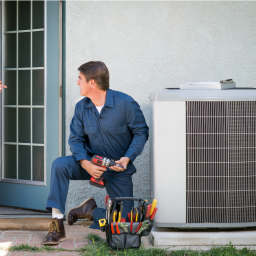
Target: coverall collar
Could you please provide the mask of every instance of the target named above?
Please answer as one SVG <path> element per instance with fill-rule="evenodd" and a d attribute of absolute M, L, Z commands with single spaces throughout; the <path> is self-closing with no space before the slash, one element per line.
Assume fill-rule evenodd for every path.
<path fill-rule="evenodd" d="M 106 107 L 114 108 L 114 106 L 113 91 L 110 89 L 107 90 L 105 105 L 104 103 L 105 108 Z M 89 108 L 93 107 L 94 104 L 93 103 L 90 98 L 87 98 L 87 103 L 85 107 L 85 108 Z"/>

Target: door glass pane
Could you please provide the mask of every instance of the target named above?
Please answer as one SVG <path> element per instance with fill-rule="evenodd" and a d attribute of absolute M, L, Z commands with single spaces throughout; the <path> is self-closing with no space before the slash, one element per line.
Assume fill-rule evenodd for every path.
<path fill-rule="evenodd" d="M 33 67 L 43 67 L 44 65 L 44 32 L 42 31 L 38 31 L 40 32 L 33 32 Z"/>
<path fill-rule="evenodd" d="M 30 23 L 30 15 L 31 11 L 30 10 L 31 2 L 29 1 L 18 1 L 19 19 L 19 25 L 18 23 L 19 29 L 20 30 L 27 30 L 31 28 Z"/>
<path fill-rule="evenodd" d="M 18 171 L 19 169 L 18 175 L 18 179 L 29 180 L 31 180 L 31 146 L 27 146 L 19 145 L 18 148 Z"/>
<path fill-rule="evenodd" d="M 44 143 L 44 109 L 34 108 L 33 111 L 33 143 L 45 144 Z"/>
<path fill-rule="evenodd" d="M 33 70 L 32 76 L 33 81 L 32 98 L 33 99 L 32 102 L 33 105 L 44 105 L 44 70 Z"/>
<path fill-rule="evenodd" d="M 5 55 L 5 67 L 8 68 L 16 68 L 16 34 L 6 34 L 5 37 L 5 48 L 6 46 Z"/>
<path fill-rule="evenodd" d="M 16 105 L 16 72 L 15 70 L 13 71 L 5 71 L 5 84 L 8 85 L 8 90 L 5 90 L 4 95 L 4 104 L 7 105 Z"/>
<path fill-rule="evenodd" d="M 22 70 L 18 71 L 18 82 L 19 86 L 18 91 L 19 91 L 18 98 L 18 104 L 21 105 L 30 105 L 30 87 L 31 79 L 30 74 L 30 70 Z M 9 88 L 9 84 L 7 83 L 5 84 L 8 84 L 8 90 Z"/>
<path fill-rule="evenodd" d="M 18 125 L 19 142 L 24 143 L 30 143 L 31 139 L 30 141 L 30 108 L 20 108 L 18 109 L 19 117 L 19 127 Z"/>
<path fill-rule="evenodd" d="M 5 110 L 4 117 L 4 141 L 7 142 L 16 142 L 16 108 L 11 108 L 5 107 L 4 110 Z"/>
<path fill-rule="evenodd" d="M 16 14 L 16 8 L 17 2 L 15 1 L 5 1 L 5 30 L 7 31 L 11 31 L 16 30 L 16 15 L 13 15 L 14 13 Z"/>
<path fill-rule="evenodd" d="M 34 1 L 33 4 L 33 29 L 37 29 L 44 28 L 44 1 Z"/>
<path fill-rule="evenodd" d="M 18 34 L 19 38 L 18 52 L 19 63 L 19 67 L 30 67 L 30 37 L 31 33 L 30 32 L 26 32 L 24 33 L 20 33 Z"/>
<path fill-rule="evenodd" d="M 5 152 L 4 169 L 4 177 L 7 178 L 16 179 L 16 170 L 17 156 L 16 145 L 6 145 L 4 146 Z"/>
<path fill-rule="evenodd" d="M 44 147 L 42 146 L 33 146 L 33 180 L 36 181 L 44 181 Z"/>
<path fill-rule="evenodd" d="M 44 181 L 44 124 L 44 58 L 44 15 L 45 1 L 15 1 L 4 1 L 3 48 L 4 60 L 3 64 L 4 68 L 4 79 L 3 83 L 8 85 L 8 90 L 4 91 L 3 108 L 3 134 L 4 146 L 3 151 L 4 174 L 6 178 L 18 179 L 32 181 Z M 36 144 L 41 146 L 32 146 L 32 143 Z M 7 31 L 12 31 L 14 32 L 4 33 Z M 41 31 L 32 31 L 34 30 L 43 30 Z"/>

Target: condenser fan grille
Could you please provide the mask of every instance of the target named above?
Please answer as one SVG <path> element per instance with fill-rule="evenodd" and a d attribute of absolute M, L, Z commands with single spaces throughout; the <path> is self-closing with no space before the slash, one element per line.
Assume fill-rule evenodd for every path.
<path fill-rule="evenodd" d="M 214 101 L 204 102 L 186 102 L 186 116 L 187 122 L 186 126 L 187 160 L 187 180 L 186 191 L 187 195 L 186 212 L 186 223 L 233 223 L 256 222 L 256 114 L 256 101 L 236 101 L 230 102 L 220 101 L 216 102 Z"/>

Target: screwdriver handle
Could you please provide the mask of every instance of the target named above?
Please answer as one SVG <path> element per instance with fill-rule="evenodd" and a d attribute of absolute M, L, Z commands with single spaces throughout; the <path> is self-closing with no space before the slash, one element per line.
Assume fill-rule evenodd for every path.
<path fill-rule="evenodd" d="M 158 208 L 155 207 L 153 212 L 150 218 L 150 220 L 153 220 L 158 209 Z"/>
<path fill-rule="evenodd" d="M 152 205 L 151 204 L 147 206 L 146 217 L 147 220 L 150 216 L 151 209 Z"/>
<path fill-rule="evenodd" d="M 153 211 L 157 204 L 157 200 L 155 199 L 153 199 L 151 210 L 150 215 L 152 215 Z"/>
<path fill-rule="evenodd" d="M 136 234 L 138 232 L 141 227 L 142 223 L 141 221 L 135 232 Z"/>

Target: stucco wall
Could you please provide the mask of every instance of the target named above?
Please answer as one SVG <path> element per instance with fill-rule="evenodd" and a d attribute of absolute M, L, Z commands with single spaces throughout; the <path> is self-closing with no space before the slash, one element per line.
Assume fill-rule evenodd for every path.
<path fill-rule="evenodd" d="M 67 141 L 69 134 L 69 125 L 73 114 L 75 103 L 80 100 L 79 89 L 76 83 L 78 74 L 77 69 L 81 64 L 91 60 L 100 60 L 105 62 L 110 71 L 110 80 L 111 88 L 130 94 L 139 103 L 149 125 L 150 105 L 148 98 L 149 92 L 168 87 L 174 87 L 181 83 L 203 81 L 217 81 L 221 79 L 232 78 L 236 81 L 238 86 L 256 86 L 256 2 L 250 2 L 99 2 L 67 1 L 66 10 L 66 134 Z M 133 176 L 134 184 L 134 194 L 143 198 L 150 198 L 149 161 L 150 157 L 148 141 L 142 154 L 136 161 L 137 173 Z M 67 210 L 77 205 L 89 196 L 94 196 L 98 204 L 102 207 L 105 190 L 94 188 L 84 181 L 73 181 L 70 186 L 67 204 Z M 71 154 L 67 143 L 67 155 Z"/>

